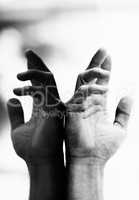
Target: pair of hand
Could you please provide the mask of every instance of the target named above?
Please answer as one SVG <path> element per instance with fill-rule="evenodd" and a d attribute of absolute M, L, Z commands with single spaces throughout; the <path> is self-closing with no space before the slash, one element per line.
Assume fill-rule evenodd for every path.
<path fill-rule="evenodd" d="M 50 70 L 45 65 L 41 59 L 31 51 L 27 52 L 26 55 L 28 62 L 28 71 L 20 74 L 17 76 L 20 81 L 31 81 L 32 85 L 27 87 L 14 89 L 14 93 L 19 96 L 28 95 L 33 96 L 33 107 L 31 119 L 25 124 L 23 110 L 20 101 L 16 99 L 9 100 L 8 107 L 12 130 L 12 140 L 16 153 L 27 162 L 34 163 L 41 163 L 48 162 L 48 160 L 58 159 L 63 157 L 63 142 L 65 139 L 67 160 L 74 159 L 90 158 L 100 163 L 105 163 L 117 150 L 124 138 L 131 108 L 131 102 L 127 97 L 122 99 L 121 100 L 116 110 L 115 119 L 113 123 L 109 122 L 107 107 L 107 99 L 108 85 L 110 77 L 111 65 L 111 59 L 104 50 L 100 49 L 95 55 L 86 70 L 78 76 L 75 92 L 72 98 L 65 104 L 61 102 L 54 77 Z"/>

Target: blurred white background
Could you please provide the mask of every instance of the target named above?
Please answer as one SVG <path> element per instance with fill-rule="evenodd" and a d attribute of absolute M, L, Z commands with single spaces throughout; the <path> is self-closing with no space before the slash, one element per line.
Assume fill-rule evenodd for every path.
<path fill-rule="evenodd" d="M 113 62 L 108 105 L 112 117 L 113 117 L 116 106 L 120 98 L 125 95 L 131 96 L 134 100 L 134 104 L 128 129 L 127 138 L 124 144 L 114 157 L 109 161 L 105 169 L 104 190 L 104 200 L 124 200 L 139 199 L 139 129 L 138 125 L 139 119 L 139 52 L 138 48 L 139 46 L 139 1 L 135 0 L 75 0 L 66 0 L 28 1 L 1 0 L 0 3 L 0 88 L 0 95 L 4 97 L 5 102 L 13 96 L 12 89 L 25 84 L 19 82 L 16 78 L 16 74 L 26 70 L 26 61 L 23 56 L 23 50 L 30 47 L 40 54 L 55 75 L 61 97 L 64 102 L 69 99 L 73 93 L 77 76 L 82 71 L 86 68 L 95 52 L 101 47 L 105 48 L 111 56 Z M 1 133 L 0 142 L 0 199 L 8 200 L 10 199 L 19 200 L 27 200 L 29 191 L 29 182 L 27 169 L 25 164 L 15 153 L 13 149 L 10 137 L 10 128 L 9 121 Z M 26 119 L 29 119 L 31 112 L 28 108 L 31 108 L 31 98 L 22 98 L 22 102 L 25 109 Z"/>

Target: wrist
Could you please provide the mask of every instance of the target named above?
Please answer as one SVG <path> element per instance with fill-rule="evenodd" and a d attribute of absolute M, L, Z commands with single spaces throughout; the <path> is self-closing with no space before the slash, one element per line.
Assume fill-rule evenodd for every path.
<path fill-rule="evenodd" d="M 48 200 L 60 198 L 63 199 L 63 190 L 65 183 L 64 184 L 65 178 L 65 170 L 64 163 L 63 161 L 53 160 L 53 161 L 45 163 L 37 164 L 27 163 L 29 173 L 30 177 L 30 200 L 44 200 L 48 199 Z"/>
<path fill-rule="evenodd" d="M 93 158 L 73 158 L 69 157 L 71 158 L 67 161 L 66 169 L 67 181 L 67 191 L 68 199 L 79 200 L 102 200 L 103 198 L 103 177 L 104 165 L 99 161 Z"/>
<path fill-rule="evenodd" d="M 45 155 L 47 154 L 43 155 L 41 154 L 39 155 L 31 154 L 31 156 L 28 156 L 24 158 L 25 162 L 26 160 L 27 166 L 39 166 L 43 165 L 56 164 L 63 164 L 64 166 L 64 156 L 62 151 L 61 153 L 59 153 L 56 155 Z"/>
<path fill-rule="evenodd" d="M 67 159 L 66 164 L 66 169 L 69 169 L 73 171 L 78 168 L 80 172 L 81 171 L 84 169 L 88 171 L 89 172 L 85 175 L 89 174 L 92 175 L 95 174 L 96 176 L 100 176 L 103 180 L 103 175 L 104 167 L 105 165 L 103 161 L 97 158 L 91 157 L 87 157 L 83 158 L 79 157 L 71 157 Z M 90 180 L 91 178 L 91 177 L 90 175 Z"/>
<path fill-rule="evenodd" d="M 67 165 L 71 164 L 84 165 L 101 166 L 99 167 L 104 168 L 105 164 L 106 161 L 104 159 L 97 157 L 91 156 L 87 156 L 89 157 L 85 156 L 84 157 L 82 156 L 71 156 L 67 155 L 66 158 L 66 163 Z"/>

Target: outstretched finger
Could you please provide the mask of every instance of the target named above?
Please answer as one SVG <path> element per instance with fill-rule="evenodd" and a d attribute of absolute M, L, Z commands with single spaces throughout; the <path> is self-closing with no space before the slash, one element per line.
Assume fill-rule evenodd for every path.
<path fill-rule="evenodd" d="M 20 96 L 30 96 L 32 97 L 34 101 L 34 105 L 38 106 L 38 103 L 40 106 L 47 105 L 45 106 L 49 105 L 53 105 L 60 101 L 59 100 L 56 95 L 56 91 L 55 88 L 48 87 L 47 89 L 47 87 L 43 88 L 45 87 L 35 86 L 28 86 L 20 88 L 15 88 L 13 91 L 15 95 Z"/>
<path fill-rule="evenodd" d="M 40 83 L 49 85 L 53 84 L 51 85 L 56 85 L 54 78 L 52 74 L 53 73 L 48 72 L 44 72 L 37 70 L 31 70 L 29 71 L 23 72 L 18 74 L 17 77 L 20 81 L 24 81 L 33 80 L 38 81 Z"/>
<path fill-rule="evenodd" d="M 42 85 L 48 88 L 46 89 L 52 90 L 50 91 L 54 92 L 54 96 L 59 99 L 59 96 L 55 80 L 52 73 L 48 72 L 44 72 L 37 70 L 29 70 L 31 71 L 24 72 L 17 75 L 17 78 L 22 81 L 33 80 L 34 80 L 40 83 L 40 84 L 44 84 Z"/>
<path fill-rule="evenodd" d="M 109 82 L 110 76 L 110 72 L 102 69 L 100 68 L 95 67 L 95 68 L 88 70 L 83 73 L 81 73 L 78 77 L 76 85 L 76 89 L 75 91 L 79 90 L 77 89 L 79 88 L 83 85 L 89 85 L 87 84 L 91 85 L 97 83 L 98 83 L 99 79 L 101 81 L 99 82 L 107 83 Z"/>
<path fill-rule="evenodd" d="M 45 92 L 43 87 L 39 86 L 24 86 L 26 87 L 19 88 L 15 88 L 13 91 L 15 95 L 20 96 L 29 96 L 27 95 L 32 96 L 34 95 L 35 92 L 35 94 L 39 93 L 37 94 L 41 93 L 45 94 L 43 93 Z"/>

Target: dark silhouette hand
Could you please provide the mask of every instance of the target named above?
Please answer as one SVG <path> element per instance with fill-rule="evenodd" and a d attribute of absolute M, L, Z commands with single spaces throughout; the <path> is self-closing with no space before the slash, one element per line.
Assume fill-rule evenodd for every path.
<path fill-rule="evenodd" d="M 24 81 L 31 80 L 32 86 L 22 88 L 18 88 L 14 89 L 14 93 L 19 96 L 27 95 L 31 95 L 33 98 L 33 107 L 31 119 L 25 123 L 24 120 L 24 116 L 22 106 L 19 100 L 15 99 L 10 99 L 8 103 L 8 110 L 10 118 L 12 130 L 12 139 L 13 143 L 16 153 L 26 161 L 36 163 L 46 162 L 50 160 L 63 158 L 63 121 L 64 117 L 63 114 L 64 110 L 64 106 L 60 100 L 58 93 L 56 84 L 53 75 L 40 58 L 35 54 L 31 51 L 27 51 L 26 55 L 28 62 L 28 71 L 23 73 L 18 74 L 18 80 Z"/>

